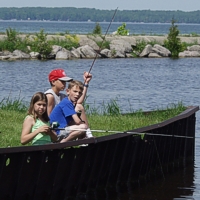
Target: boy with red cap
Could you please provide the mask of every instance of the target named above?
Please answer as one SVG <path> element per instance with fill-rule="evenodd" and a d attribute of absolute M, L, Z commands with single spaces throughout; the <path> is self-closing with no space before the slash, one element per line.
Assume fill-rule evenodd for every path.
<path fill-rule="evenodd" d="M 79 98 L 82 96 L 82 92 L 84 88 L 84 87 L 83 83 L 79 81 L 73 80 L 68 85 L 68 87 L 66 91 L 67 93 L 67 97 L 62 100 L 52 111 L 49 117 L 52 125 L 55 122 L 59 123 L 58 124 L 58 129 L 62 129 L 63 130 L 58 130 L 56 131 L 58 135 L 58 139 L 61 143 L 78 139 L 84 139 L 86 136 L 86 131 L 88 127 L 78 116 L 77 111 L 76 113 L 75 107 Z"/>
<path fill-rule="evenodd" d="M 47 97 L 48 101 L 47 112 L 49 116 L 55 106 L 60 103 L 60 101 L 66 97 L 66 95 L 59 92 L 64 90 L 66 86 L 66 82 L 69 82 L 73 80 L 72 78 L 68 77 L 63 69 L 53 69 L 49 74 L 49 81 L 51 85 L 51 89 L 47 90 L 45 93 Z M 81 118 L 86 124 L 88 127 L 88 123 L 84 108 L 82 104 L 85 98 L 89 84 L 90 80 L 92 79 L 92 75 L 90 73 L 86 72 L 85 71 L 83 75 L 84 83 L 84 88 L 82 94 L 77 103 L 75 109 L 76 111 L 81 113 Z M 89 128 L 87 132 L 86 131 L 87 137 L 93 137 L 91 132 Z"/>

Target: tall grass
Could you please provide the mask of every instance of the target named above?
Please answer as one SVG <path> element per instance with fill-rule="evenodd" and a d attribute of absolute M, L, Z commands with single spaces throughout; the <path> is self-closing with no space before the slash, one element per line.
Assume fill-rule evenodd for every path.
<path fill-rule="evenodd" d="M 129 112 L 131 113 L 125 114 L 121 113 L 120 107 L 118 105 L 116 100 L 110 100 L 110 103 L 102 103 L 102 105 L 98 107 L 94 106 L 92 107 L 85 103 L 84 108 L 85 106 L 89 124 L 91 129 L 100 130 L 104 130 L 104 132 L 98 132 L 100 131 L 93 132 L 93 135 L 97 137 L 105 135 L 110 134 L 109 132 L 105 133 L 105 131 L 111 131 L 122 132 L 145 126 L 161 122 L 175 116 L 180 113 L 186 109 L 182 103 L 168 105 L 167 108 L 156 109 L 156 111 L 144 114 L 142 110 L 134 111 Z M 5 98 L 0 103 L 0 148 L 4 147 L 13 146 L 21 146 L 20 139 L 23 121 L 26 115 L 27 111 L 27 106 L 22 99 L 11 100 L 10 98 Z"/>
<path fill-rule="evenodd" d="M 20 99 L 20 98 L 12 100 L 10 97 L 6 97 L 8 98 L 3 98 L 0 102 L 0 108 L 1 110 L 10 111 L 25 112 L 27 110 L 27 106 L 23 101 L 23 99 Z"/>

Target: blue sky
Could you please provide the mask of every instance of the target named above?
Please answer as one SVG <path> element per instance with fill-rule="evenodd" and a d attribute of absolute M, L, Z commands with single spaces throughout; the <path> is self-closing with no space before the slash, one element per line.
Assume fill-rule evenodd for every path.
<path fill-rule="evenodd" d="M 1 0 L 0 8 L 1 7 L 54 7 L 69 7 L 84 8 L 82 7 L 89 8 L 103 9 L 110 10 L 114 10 L 118 7 L 119 10 L 142 10 L 146 9 L 155 10 L 172 10 L 193 11 L 200 10 L 200 0 L 166 0 L 168 1 L 162 0 L 97 0 L 57 0 L 59 1 L 51 0 L 36 0 L 32 1 L 26 0 Z"/>

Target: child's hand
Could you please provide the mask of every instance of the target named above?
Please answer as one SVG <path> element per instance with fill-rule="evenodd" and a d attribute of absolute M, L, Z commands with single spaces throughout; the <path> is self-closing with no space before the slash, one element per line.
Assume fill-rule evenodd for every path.
<path fill-rule="evenodd" d="M 84 80 L 84 83 L 88 84 L 92 78 L 92 74 L 88 73 L 89 72 L 84 72 L 83 76 Z"/>
<path fill-rule="evenodd" d="M 40 127 L 39 126 L 38 131 L 41 133 L 48 134 L 50 131 L 50 127 L 46 125 L 44 125 Z"/>

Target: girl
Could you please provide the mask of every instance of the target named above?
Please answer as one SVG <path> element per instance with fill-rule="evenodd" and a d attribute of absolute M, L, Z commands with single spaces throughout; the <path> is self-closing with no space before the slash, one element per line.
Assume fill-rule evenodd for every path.
<path fill-rule="evenodd" d="M 57 140 L 57 136 L 55 132 L 50 129 L 49 118 L 47 114 L 47 98 L 45 94 L 41 92 L 37 92 L 39 93 L 34 94 L 31 100 L 30 105 L 28 112 L 28 114 L 25 119 L 23 123 L 21 138 L 21 144 L 25 145 L 31 141 L 32 141 L 32 145 L 36 145 L 45 144 L 51 143 L 51 140 L 55 141 Z"/>

